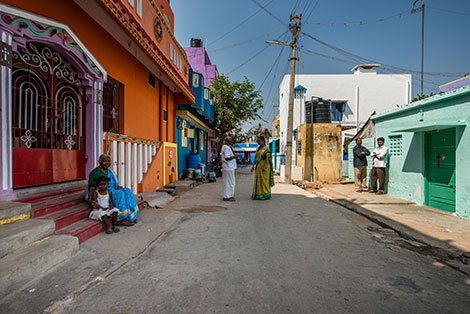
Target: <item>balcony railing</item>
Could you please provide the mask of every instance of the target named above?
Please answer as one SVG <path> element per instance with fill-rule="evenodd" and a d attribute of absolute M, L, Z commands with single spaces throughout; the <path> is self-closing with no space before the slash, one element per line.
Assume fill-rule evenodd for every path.
<path fill-rule="evenodd" d="M 158 151 L 162 144 L 162 142 L 158 141 L 136 138 L 120 134 L 106 132 L 104 135 L 104 149 L 107 154 L 111 155 L 112 165 L 112 170 L 117 174 L 119 181 L 119 185 L 129 188 L 134 194 L 138 193 L 138 186 L 143 180 L 145 173 L 147 173 L 149 166 L 156 156 Z"/>

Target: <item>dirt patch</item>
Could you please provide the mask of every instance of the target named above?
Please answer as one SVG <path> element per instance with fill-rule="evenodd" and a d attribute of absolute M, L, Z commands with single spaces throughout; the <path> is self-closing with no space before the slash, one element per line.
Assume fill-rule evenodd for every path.
<path fill-rule="evenodd" d="M 227 208 L 222 206 L 192 206 L 194 207 L 177 208 L 171 209 L 173 210 L 182 212 L 187 213 L 194 213 L 213 212 L 223 211 L 227 210 Z"/>

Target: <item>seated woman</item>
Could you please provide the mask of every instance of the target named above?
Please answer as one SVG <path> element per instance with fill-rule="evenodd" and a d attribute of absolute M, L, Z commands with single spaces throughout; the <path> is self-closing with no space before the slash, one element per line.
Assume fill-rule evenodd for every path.
<path fill-rule="evenodd" d="M 134 224 L 139 215 L 140 211 L 135 201 L 134 196 L 130 189 L 119 186 L 117 177 L 114 172 L 110 169 L 111 163 L 111 156 L 104 154 L 99 157 L 99 166 L 92 170 L 89 175 L 88 188 L 86 196 L 94 208 L 96 204 L 94 204 L 89 196 L 94 194 L 96 190 L 96 180 L 105 175 L 109 180 L 108 185 L 108 189 L 111 193 L 112 204 L 119 209 L 118 220 L 119 224 L 125 226 L 130 226 Z"/>

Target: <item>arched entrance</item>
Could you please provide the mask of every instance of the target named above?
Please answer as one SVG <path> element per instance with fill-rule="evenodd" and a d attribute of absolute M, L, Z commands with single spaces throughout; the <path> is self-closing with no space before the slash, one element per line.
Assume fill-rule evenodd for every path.
<path fill-rule="evenodd" d="M 86 95 L 77 71 L 68 60 L 52 47 L 46 44 L 38 42 L 29 42 L 13 54 L 12 67 L 12 130 L 13 152 L 13 188 L 23 187 L 83 179 L 85 178 L 85 117 Z"/>
<path fill-rule="evenodd" d="M 73 31 L 65 24 L 12 7 L 0 3 L 0 171 L 0 200 L 16 199 L 14 188 L 18 188 L 60 182 L 83 179 L 86 173 L 96 166 L 98 156 L 102 153 L 103 133 L 103 116 L 102 95 L 103 83 L 107 78 L 106 71 Z"/>

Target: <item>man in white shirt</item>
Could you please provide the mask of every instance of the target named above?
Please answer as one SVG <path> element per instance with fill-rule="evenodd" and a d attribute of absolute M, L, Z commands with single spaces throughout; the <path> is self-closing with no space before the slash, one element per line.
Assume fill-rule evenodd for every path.
<path fill-rule="evenodd" d="M 234 153 L 232 147 L 233 141 L 231 137 L 226 137 L 224 141 L 224 145 L 222 146 L 221 155 L 222 164 L 223 172 L 223 201 L 235 201 L 234 195 L 235 191 L 235 170 L 237 167 L 237 157 Z"/>
<path fill-rule="evenodd" d="M 384 145 L 384 138 L 380 136 L 377 140 L 377 146 L 374 150 L 371 155 L 373 163 L 373 167 L 371 171 L 371 186 L 369 190 L 370 193 L 385 194 L 385 187 L 386 171 L 387 161 L 388 155 L 387 157 L 388 149 Z M 379 182 L 379 187 L 377 191 L 377 179 Z"/>

